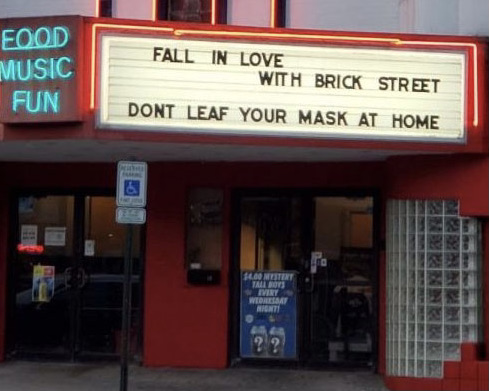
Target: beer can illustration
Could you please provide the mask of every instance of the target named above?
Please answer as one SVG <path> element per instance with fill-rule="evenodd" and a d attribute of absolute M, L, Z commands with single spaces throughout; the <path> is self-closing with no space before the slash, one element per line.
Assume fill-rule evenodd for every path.
<path fill-rule="evenodd" d="M 48 286 L 45 280 L 43 279 L 41 279 L 39 286 L 39 294 L 38 301 L 43 302 L 45 302 L 49 301 L 48 298 Z"/>
<path fill-rule="evenodd" d="M 268 345 L 268 351 L 269 355 L 279 357 L 284 355 L 285 335 L 285 331 L 283 327 L 272 327 L 269 332 Z"/>
<path fill-rule="evenodd" d="M 254 325 L 251 329 L 250 333 L 251 339 L 251 346 L 252 354 L 257 356 L 261 356 L 266 354 L 267 348 L 267 331 L 265 326 L 258 326 Z"/>

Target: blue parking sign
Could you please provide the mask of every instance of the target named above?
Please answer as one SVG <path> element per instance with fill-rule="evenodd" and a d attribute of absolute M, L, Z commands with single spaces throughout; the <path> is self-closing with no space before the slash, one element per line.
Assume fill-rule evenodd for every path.
<path fill-rule="evenodd" d="M 147 174 L 147 164 L 144 162 L 119 161 L 117 167 L 117 178 L 116 203 L 118 207 L 133 208 L 141 208 L 146 206 L 146 196 Z"/>
<path fill-rule="evenodd" d="M 140 181 L 136 180 L 125 180 L 124 183 L 124 195 L 127 196 L 134 196 L 136 197 L 140 195 Z"/>

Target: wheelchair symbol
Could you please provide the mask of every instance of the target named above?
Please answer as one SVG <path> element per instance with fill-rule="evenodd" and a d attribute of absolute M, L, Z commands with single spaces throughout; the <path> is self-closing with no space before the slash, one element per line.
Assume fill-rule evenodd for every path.
<path fill-rule="evenodd" d="M 139 196 L 140 194 L 140 183 L 139 181 L 129 180 L 125 180 L 124 183 L 124 196 Z"/>

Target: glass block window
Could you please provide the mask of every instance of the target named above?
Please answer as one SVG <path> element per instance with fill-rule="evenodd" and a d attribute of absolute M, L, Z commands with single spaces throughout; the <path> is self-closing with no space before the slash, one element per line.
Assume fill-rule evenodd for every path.
<path fill-rule="evenodd" d="M 475 218 L 459 217 L 458 201 L 450 200 L 390 200 L 387 207 L 387 373 L 393 376 L 426 377 L 439 378 L 443 376 L 443 362 L 460 360 L 460 347 L 462 342 L 475 342 L 479 340 L 481 329 L 479 310 L 481 292 L 480 273 L 480 238 L 478 222 Z"/>

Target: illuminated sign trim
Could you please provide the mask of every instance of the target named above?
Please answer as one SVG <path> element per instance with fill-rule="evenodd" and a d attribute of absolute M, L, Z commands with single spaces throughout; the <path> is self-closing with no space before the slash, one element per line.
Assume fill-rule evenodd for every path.
<path fill-rule="evenodd" d="M 272 44 L 219 41 L 212 42 L 187 39 L 129 37 L 106 34 L 101 37 L 100 109 L 99 127 L 137 130 L 298 137 L 363 139 L 384 139 L 457 142 L 465 142 L 466 53 L 413 49 L 396 50 L 379 48 L 330 47 L 315 45 Z"/>
<path fill-rule="evenodd" d="M 81 74 L 77 72 L 79 55 L 81 54 L 81 47 L 78 43 L 78 35 L 82 27 L 82 18 L 77 16 L 61 17 L 54 17 L 8 19 L 0 20 L 0 53 L 1 121 L 7 123 L 52 122 L 78 121 L 82 120 L 81 95 L 77 92 Z"/>

